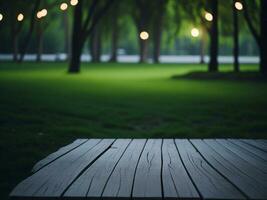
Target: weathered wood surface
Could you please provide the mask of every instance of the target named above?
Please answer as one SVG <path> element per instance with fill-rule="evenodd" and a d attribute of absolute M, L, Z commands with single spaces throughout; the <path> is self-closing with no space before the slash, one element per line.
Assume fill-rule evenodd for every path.
<path fill-rule="evenodd" d="M 203 140 L 197 139 L 188 140 L 184 139 L 79 139 L 58 150 L 37 163 L 32 170 L 33 174 L 16 186 L 10 195 L 11 199 L 134 199 L 267 199 L 267 140 L 208 139 Z"/>

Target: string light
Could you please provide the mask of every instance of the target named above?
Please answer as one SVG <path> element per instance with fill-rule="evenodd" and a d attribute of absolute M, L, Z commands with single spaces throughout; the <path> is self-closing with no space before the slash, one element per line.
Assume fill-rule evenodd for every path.
<path fill-rule="evenodd" d="M 212 21 L 213 19 L 213 15 L 211 13 L 207 12 L 205 14 L 205 19 L 208 21 Z"/>
<path fill-rule="evenodd" d="M 21 22 L 22 20 L 23 22 L 24 16 L 21 12 L 19 15 L 18 13 L 17 20 L 17 21 Z"/>
<path fill-rule="evenodd" d="M 243 10 L 243 4 L 242 3 L 237 1 L 236 3 L 235 1 L 235 8 L 238 10 Z"/>
<path fill-rule="evenodd" d="M 3 16 L 0 12 L 0 21 L 4 20 L 3 19 Z"/>
<path fill-rule="evenodd" d="M 73 6 L 76 6 L 78 4 L 78 0 L 70 0 L 70 4 Z"/>
<path fill-rule="evenodd" d="M 47 14 L 48 13 L 46 9 L 42 9 L 42 10 L 37 12 L 37 18 L 40 19 L 43 17 L 45 17 Z"/>
<path fill-rule="evenodd" d="M 60 5 L 60 9 L 63 11 L 67 10 L 68 6 L 68 4 L 67 3 L 63 3 Z"/>
<path fill-rule="evenodd" d="M 46 9 L 42 9 L 41 11 L 42 15 L 42 17 L 45 17 L 47 14 L 47 10 Z"/>
<path fill-rule="evenodd" d="M 147 40 L 149 37 L 149 36 L 148 32 L 144 31 L 143 30 L 140 34 L 140 38 L 143 40 Z"/>
<path fill-rule="evenodd" d="M 191 31 L 191 33 L 192 37 L 196 37 L 195 38 L 199 36 L 200 33 L 198 29 L 197 28 L 193 28 Z"/>

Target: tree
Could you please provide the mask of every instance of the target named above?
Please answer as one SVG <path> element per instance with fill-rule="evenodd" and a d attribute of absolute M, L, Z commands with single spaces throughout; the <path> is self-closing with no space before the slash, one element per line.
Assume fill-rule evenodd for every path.
<path fill-rule="evenodd" d="M 151 25 L 151 17 L 152 15 L 151 2 L 154 2 L 150 0 L 136 0 L 135 2 L 136 8 L 134 12 L 134 16 L 133 17 L 137 28 L 138 36 L 140 51 L 140 57 L 139 62 L 142 63 L 147 61 L 148 55 L 148 40 L 143 40 L 143 39 L 139 37 L 139 34 L 144 31 L 149 32 Z"/>
<path fill-rule="evenodd" d="M 234 63 L 234 70 L 235 72 L 239 72 L 239 62 L 238 58 L 239 54 L 239 29 L 238 16 L 238 12 L 235 6 L 236 0 L 233 0 L 232 6 L 233 18 L 233 46 Z"/>
<path fill-rule="evenodd" d="M 262 73 L 266 76 L 267 76 L 267 11 L 267 1 L 265 0 L 261 0 L 261 26 L 260 24 L 261 30 L 261 42 L 260 59 L 261 57 L 260 64 L 260 69 Z"/>
<path fill-rule="evenodd" d="M 112 15 L 113 15 L 111 19 L 112 20 L 111 24 L 112 24 L 111 43 L 111 53 L 110 62 L 117 62 L 117 52 L 118 44 L 119 30 L 119 26 L 118 21 L 120 13 L 120 6 L 118 2 L 116 2 L 112 10 L 113 10 Z"/>
<path fill-rule="evenodd" d="M 260 0 L 259 2 L 254 0 L 243 0 L 244 10 L 244 17 L 247 23 L 249 29 L 255 40 L 258 45 L 260 52 L 260 72 L 265 76 L 267 76 L 267 37 L 266 39 L 267 31 L 267 15 L 266 11 L 267 7 L 266 3 L 267 4 L 266 0 Z M 260 14 L 257 12 L 252 12 L 256 10 L 260 11 L 259 12 Z M 259 30 L 257 27 L 258 23 L 259 25 Z"/>
<path fill-rule="evenodd" d="M 89 45 L 90 49 L 91 57 L 92 59 L 90 60 L 94 63 L 99 63 L 101 60 L 101 44 L 102 40 L 101 36 L 102 36 L 101 32 L 102 32 L 101 28 L 101 24 L 99 22 L 97 26 L 95 26 L 95 27 L 91 34 Z"/>
<path fill-rule="evenodd" d="M 161 46 L 161 40 L 163 25 L 163 20 L 166 9 L 167 0 L 155 0 L 154 2 L 155 6 L 154 13 L 153 19 L 154 17 L 153 30 L 153 59 L 154 63 L 159 63 L 160 50 Z"/>
<path fill-rule="evenodd" d="M 217 61 L 218 55 L 218 43 L 219 39 L 218 34 L 218 0 L 211 0 L 209 1 L 211 8 L 211 12 L 213 16 L 213 19 L 211 23 L 210 34 L 210 61 L 208 67 L 209 72 L 217 72 L 218 70 L 218 59 Z"/>
<path fill-rule="evenodd" d="M 75 7 L 74 14 L 73 26 L 72 37 L 72 49 L 71 58 L 68 71 L 70 72 L 68 73 L 78 73 L 80 70 L 80 59 L 84 45 L 88 37 L 92 32 L 99 21 L 106 13 L 111 6 L 113 4 L 114 0 L 94 0 L 89 2 L 79 1 L 78 5 Z M 87 7 L 87 15 L 88 16 L 84 17 L 83 12 Z"/>
<path fill-rule="evenodd" d="M 22 62 L 24 58 L 26 52 L 29 45 L 30 40 L 31 40 L 36 23 L 36 14 L 39 8 L 41 1 L 42 0 L 35 0 L 33 4 L 33 7 L 31 13 L 30 19 L 30 23 L 28 31 L 26 34 L 26 36 L 24 40 L 24 43 L 22 45 L 22 49 L 21 47 L 19 62 Z"/>

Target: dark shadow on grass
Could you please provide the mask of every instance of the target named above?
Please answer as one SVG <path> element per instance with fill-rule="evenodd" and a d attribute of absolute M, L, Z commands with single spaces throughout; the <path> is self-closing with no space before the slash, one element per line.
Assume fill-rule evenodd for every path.
<path fill-rule="evenodd" d="M 198 80 L 220 80 L 239 81 L 254 81 L 267 82 L 267 78 L 262 75 L 261 73 L 257 72 L 246 71 L 237 73 L 235 72 L 212 72 L 194 71 L 196 72 L 191 72 L 186 74 L 180 75 L 175 75 L 170 78 L 175 79 L 179 79 Z"/>

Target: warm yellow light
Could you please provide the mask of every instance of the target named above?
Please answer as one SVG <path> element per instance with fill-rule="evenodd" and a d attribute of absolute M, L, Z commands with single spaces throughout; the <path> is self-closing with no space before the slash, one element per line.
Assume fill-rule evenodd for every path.
<path fill-rule="evenodd" d="M 60 9 L 63 11 L 67 10 L 68 6 L 68 4 L 67 3 L 63 3 L 60 5 Z"/>
<path fill-rule="evenodd" d="M 144 31 L 143 30 L 140 34 L 140 38 L 143 40 L 147 40 L 149 37 L 149 36 L 148 32 Z"/>
<path fill-rule="evenodd" d="M 46 16 L 47 14 L 47 10 L 46 9 L 42 9 L 42 10 L 37 12 L 37 18 L 39 18 L 39 19 Z"/>
<path fill-rule="evenodd" d="M 41 11 L 42 15 L 42 17 L 45 17 L 47 14 L 47 10 L 46 9 L 42 9 Z"/>
<path fill-rule="evenodd" d="M 0 21 L 4 20 L 3 19 L 3 16 L 0 12 Z"/>
<path fill-rule="evenodd" d="M 213 15 L 210 13 L 206 12 L 205 15 L 205 19 L 208 21 L 212 21 L 213 19 Z"/>
<path fill-rule="evenodd" d="M 200 33 L 198 29 L 197 28 L 193 28 L 191 31 L 192 38 L 193 37 L 198 37 Z"/>
<path fill-rule="evenodd" d="M 20 23 L 22 20 L 23 22 L 24 16 L 21 12 L 19 15 L 18 13 L 17 19 Z"/>
<path fill-rule="evenodd" d="M 70 0 L 70 4 L 73 6 L 76 6 L 78 4 L 78 0 Z"/>
<path fill-rule="evenodd" d="M 40 10 L 38 13 L 37 11 L 37 17 L 38 19 L 42 18 L 42 14 Z"/>
<path fill-rule="evenodd" d="M 238 10 L 243 10 L 243 4 L 242 3 L 237 1 L 236 3 L 235 1 L 235 8 Z"/>

